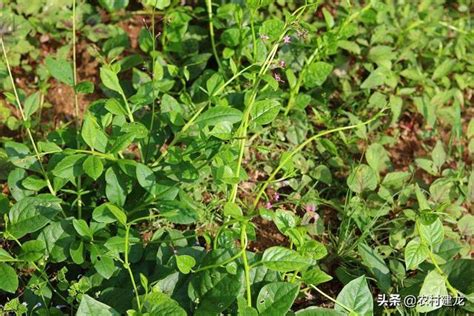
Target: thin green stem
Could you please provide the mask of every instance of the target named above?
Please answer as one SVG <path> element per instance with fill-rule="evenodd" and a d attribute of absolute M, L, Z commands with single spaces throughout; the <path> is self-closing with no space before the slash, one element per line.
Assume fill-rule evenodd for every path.
<path fill-rule="evenodd" d="M 340 302 L 330 296 L 322 291 L 320 289 L 313 285 L 310 285 L 310 287 L 314 289 L 319 293 L 334 303 L 342 307 L 348 311 L 350 313 L 356 315 L 357 313 L 352 309 Z"/>
<path fill-rule="evenodd" d="M 124 253 L 125 251 L 124 258 L 124 267 L 128 272 L 129 276 L 131 280 L 135 295 L 137 301 L 138 309 L 141 310 L 141 304 L 140 297 L 138 292 L 138 288 L 135 281 L 132 270 L 131 269 L 129 261 L 129 238 L 130 226 L 128 223 L 125 227 L 125 246 Z"/>
<path fill-rule="evenodd" d="M 219 56 L 218 56 L 216 47 L 214 29 L 213 21 L 212 4 L 212 0 L 206 0 L 206 4 L 208 13 L 209 21 L 209 28 L 211 43 L 214 56 L 218 65 L 219 70 L 223 70 L 223 69 Z"/>
<path fill-rule="evenodd" d="M 4 58 L 7 68 L 9 76 L 13 89 L 19 111 L 23 121 L 27 123 L 27 119 L 24 112 L 16 87 L 13 75 L 12 74 L 11 69 L 7 55 L 4 43 L 3 37 L 0 37 L 0 41 L 3 53 Z M 29 127 L 25 127 L 28 136 L 36 156 L 42 174 L 45 179 L 47 186 L 49 190 L 52 195 L 57 195 L 53 187 L 41 162 L 41 157 L 35 141 L 30 128 Z"/>
<path fill-rule="evenodd" d="M 241 227 L 241 231 L 240 240 L 242 252 L 242 259 L 244 266 L 245 281 L 246 287 L 247 303 L 250 308 L 252 305 L 251 287 L 250 274 L 250 267 L 248 263 L 248 260 L 246 252 L 248 241 L 246 230 L 246 223 L 243 223 Z"/>

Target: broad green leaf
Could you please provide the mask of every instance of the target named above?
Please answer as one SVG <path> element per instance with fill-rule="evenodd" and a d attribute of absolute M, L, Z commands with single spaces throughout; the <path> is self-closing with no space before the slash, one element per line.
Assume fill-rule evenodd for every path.
<path fill-rule="evenodd" d="M 30 190 L 35 191 L 39 191 L 47 186 L 47 181 L 34 175 L 32 175 L 23 180 L 21 184 L 27 189 Z"/>
<path fill-rule="evenodd" d="M 261 289 L 258 295 L 257 300 L 257 308 L 259 312 L 259 315 L 265 316 L 284 316 L 288 312 L 294 301 L 299 291 L 299 283 L 275 282 L 266 285 Z"/>
<path fill-rule="evenodd" d="M 23 243 L 21 247 L 21 251 L 18 257 L 21 260 L 28 261 L 32 262 L 40 259 L 44 257 L 46 246 L 45 242 L 43 240 L 39 239 L 37 240 L 30 240 Z"/>
<path fill-rule="evenodd" d="M 235 47 L 239 45 L 240 43 L 240 39 L 241 33 L 239 28 L 228 28 L 223 32 L 221 36 L 221 40 L 224 45 L 228 47 Z"/>
<path fill-rule="evenodd" d="M 259 31 L 259 33 L 261 37 L 268 36 L 268 37 L 270 41 L 274 41 L 278 39 L 282 33 L 284 29 L 284 24 L 282 20 L 280 19 L 272 18 L 274 19 L 267 19 L 267 20 L 263 22 L 262 26 Z"/>
<path fill-rule="evenodd" d="M 333 66 L 325 62 L 314 62 L 304 71 L 303 76 L 304 85 L 309 88 L 311 88 L 322 85 L 333 70 Z"/>
<path fill-rule="evenodd" d="M 441 141 L 437 141 L 436 145 L 435 146 L 431 155 L 433 162 L 434 166 L 438 169 L 436 170 L 440 170 L 443 165 L 446 161 L 446 158 L 447 156 L 442 143 Z"/>
<path fill-rule="evenodd" d="M 5 263 L 0 263 L 0 290 L 11 293 L 15 293 L 18 287 L 19 283 L 18 279 L 17 274 L 14 268 Z"/>
<path fill-rule="evenodd" d="M 105 176 L 106 184 L 106 195 L 109 201 L 122 207 L 125 203 L 126 198 L 128 193 L 127 188 L 125 181 L 124 176 L 118 169 L 113 167 L 109 167 L 106 172 Z"/>
<path fill-rule="evenodd" d="M 100 177 L 103 172 L 104 167 L 103 166 L 102 160 L 96 156 L 92 155 L 88 157 L 87 157 L 83 164 L 83 168 L 85 173 L 90 177 L 95 180 L 96 180 Z"/>
<path fill-rule="evenodd" d="M 108 88 L 120 94 L 123 94 L 123 90 L 121 86 L 116 72 L 106 67 L 101 67 L 100 70 L 100 77 L 103 84 Z"/>
<path fill-rule="evenodd" d="M 427 246 L 417 239 L 412 240 L 406 245 L 404 254 L 405 260 L 405 265 L 407 270 L 413 270 L 417 268 L 419 264 L 423 262 L 427 258 L 429 254 L 429 250 Z"/>
<path fill-rule="evenodd" d="M 126 225 L 127 217 L 125 213 L 118 207 L 111 203 L 105 203 L 95 208 L 92 214 L 93 219 L 98 222 L 103 223 L 112 223 L 118 220 L 122 225 Z"/>
<path fill-rule="evenodd" d="M 167 295 L 163 293 L 159 292 L 154 292 L 152 293 L 148 293 L 143 303 L 144 306 L 148 312 L 152 315 L 160 315 L 187 316 L 186 312 L 179 304 L 179 303 L 172 299 Z"/>
<path fill-rule="evenodd" d="M 176 257 L 175 255 L 177 266 L 180 272 L 182 272 L 184 274 L 189 274 L 189 273 L 196 264 L 196 260 L 192 257 L 188 255 L 177 255 Z"/>
<path fill-rule="evenodd" d="M 448 292 L 446 287 L 445 280 L 444 276 L 440 275 L 438 271 L 434 270 L 428 273 L 425 278 L 418 297 L 424 296 L 425 297 L 444 297 L 448 295 Z M 442 304 L 436 305 L 437 304 L 428 304 L 424 305 L 417 305 L 416 310 L 421 313 L 425 313 L 441 308 Z"/>
<path fill-rule="evenodd" d="M 435 80 L 445 76 L 449 74 L 449 73 L 452 69 L 456 63 L 456 60 L 452 59 L 446 59 L 438 66 L 437 66 L 433 73 L 432 79 Z"/>
<path fill-rule="evenodd" d="M 303 257 L 293 250 L 283 247 L 279 246 L 276 246 L 265 249 L 261 262 L 269 269 L 282 272 L 295 271 L 301 270 L 311 264 L 311 263 L 308 259 Z"/>
<path fill-rule="evenodd" d="M 88 316 L 92 315 L 97 316 L 116 316 L 121 315 L 109 306 L 94 299 L 88 295 L 84 294 L 76 314 L 76 316 Z"/>
<path fill-rule="evenodd" d="M 73 226 L 77 233 L 87 241 L 91 241 L 93 238 L 93 233 L 91 229 L 89 227 L 86 221 L 82 219 L 78 219 L 74 218 L 73 221 Z"/>
<path fill-rule="evenodd" d="M 232 108 L 227 106 L 217 106 L 210 109 L 203 113 L 196 119 L 195 124 L 202 126 L 213 126 L 223 121 L 227 121 L 233 124 L 241 121 L 242 117 L 242 112 L 237 109 Z"/>
<path fill-rule="evenodd" d="M 387 293 L 391 285 L 391 276 L 390 271 L 387 266 L 380 254 L 374 249 L 373 249 L 366 244 L 359 244 L 358 248 L 358 252 L 362 259 L 364 264 L 369 270 L 376 278 L 378 282 L 379 287 L 383 292 Z"/>
<path fill-rule="evenodd" d="M 71 220 L 61 220 L 63 221 L 53 222 L 44 228 L 41 232 L 38 238 L 44 241 L 46 245 L 46 251 L 51 262 L 61 262 L 66 260 L 69 256 L 69 249 L 70 245 L 75 239 L 75 231 L 72 225 Z"/>
<path fill-rule="evenodd" d="M 32 94 L 25 100 L 24 105 L 24 113 L 27 119 L 29 118 L 39 109 L 40 105 L 40 94 L 41 93 L 37 92 Z"/>
<path fill-rule="evenodd" d="M 91 115 L 86 115 L 82 126 L 81 135 L 84 140 L 90 147 L 103 153 L 106 151 L 108 141 L 108 137 L 100 127 L 97 122 L 95 118 Z"/>
<path fill-rule="evenodd" d="M 258 101 L 253 105 L 251 116 L 254 122 L 259 125 L 263 125 L 271 123 L 275 118 L 278 114 L 280 110 L 280 104 L 277 100 L 271 99 L 264 100 Z"/>
<path fill-rule="evenodd" d="M 69 249 L 70 255 L 74 263 L 81 265 L 85 260 L 84 259 L 84 242 L 81 240 L 75 240 L 71 245 Z"/>
<path fill-rule="evenodd" d="M 376 189 L 377 185 L 377 178 L 372 168 L 364 164 L 361 164 L 352 171 L 347 179 L 347 184 L 351 190 L 357 193 L 361 193 L 366 190 L 372 191 Z"/>
<path fill-rule="evenodd" d="M 432 247 L 434 247 L 442 243 L 444 236 L 444 229 L 441 221 L 438 217 L 432 224 L 426 225 L 420 222 L 417 226 L 418 228 L 418 232 L 422 241 Z"/>
<path fill-rule="evenodd" d="M 92 259 L 93 266 L 94 264 L 94 269 L 103 277 L 106 279 L 110 279 L 115 271 L 116 271 L 116 267 L 112 258 L 107 256 L 99 256 L 95 259 L 96 260 Z"/>
<path fill-rule="evenodd" d="M 66 156 L 56 165 L 52 171 L 53 175 L 61 178 L 68 179 L 79 176 L 83 171 L 82 167 L 83 163 L 86 158 L 86 154 L 76 154 L 72 155 Z"/>
<path fill-rule="evenodd" d="M 2 248 L 0 248 L 0 262 L 11 262 L 16 260 L 6 251 Z"/>
<path fill-rule="evenodd" d="M 390 159 L 386 150 L 381 144 L 377 143 L 373 143 L 367 148 L 366 155 L 366 159 L 369 166 L 375 171 L 379 173 L 385 171 L 389 167 L 390 163 Z"/>
<path fill-rule="evenodd" d="M 306 284 L 310 284 L 316 286 L 318 285 L 329 281 L 332 280 L 332 277 L 323 271 L 318 267 L 314 267 L 307 270 L 302 273 L 302 281 Z"/>
<path fill-rule="evenodd" d="M 14 205 L 9 212 L 9 218 L 8 233 L 18 239 L 29 233 L 37 231 L 49 223 L 61 210 L 61 205 L 60 207 L 61 200 L 49 194 L 41 194 L 34 197 L 26 197 Z"/>
<path fill-rule="evenodd" d="M 388 70 L 384 67 L 380 67 L 375 70 L 371 72 L 367 78 L 363 81 L 360 87 L 362 89 L 372 89 L 378 86 L 383 85 L 386 81 L 386 73 Z"/>
<path fill-rule="evenodd" d="M 147 166 L 143 164 L 139 163 L 138 163 L 136 167 L 136 174 L 138 182 L 146 191 L 152 193 L 153 195 L 155 190 L 154 188 L 156 184 L 156 178 L 154 172 Z"/>
<path fill-rule="evenodd" d="M 109 12 L 111 12 L 119 10 L 127 7 L 129 1 L 127 0 L 98 0 L 99 4 Z"/>
<path fill-rule="evenodd" d="M 85 94 L 89 94 L 94 92 L 94 85 L 92 82 L 88 81 L 84 81 L 79 83 L 78 83 L 75 88 L 76 92 L 78 93 Z"/>
<path fill-rule="evenodd" d="M 361 316 L 369 316 L 373 315 L 373 299 L 366 280 L 365 276 L 361 276 L 346 284 L 338 295 L 336 299 L 339 302 L 350 308 L 356 312 Z M 335 310 L 342 312 L 347 311 L 341 306 L 337 304 L 335 306 Z"/>
<path fill-rule="evenodd" d="M 457 226 L 461 234 L 468 237 L 474 235 L 474 216 L 470 214 L 466 214 L 458 221 Z"/>
<path fill-rule="evenodd" d="M 46 67 L 52 76 L 59 81 L 68 85 L 72 87 L 74 84 L 73 71 L 71 63 L 65 60 L 61 59 L 55 59 L 48 56 L 45 60 Z"/>
<path fill-rule="evenodd" d="M 224 207 L 223 211 L 225 216 L 229 216 L 234 218 L 238 218 L 242 217 L 243 213 L 241 209 L 236 203 L 228 202 L 224 205 Z"/>
<path fill-rule="evenodd" d="M 234 302 L 241 291 L 244 283 L 243 274 L 240 269 L 236 275 L 229 274 L 225 269 L 209 269 L 193 275 L 188 291 L 190 299 L 199 301 L 197 308 L 193 314 L 197 316 L 218 315 L 231 305 Z"/>
<path fill-rule="evenodd" d="M 160 10 L 162 10 L 169 6 L 171 2 L 171 0 L 143 0 L 143 3 L 148 6 L 154 7 Z"/>

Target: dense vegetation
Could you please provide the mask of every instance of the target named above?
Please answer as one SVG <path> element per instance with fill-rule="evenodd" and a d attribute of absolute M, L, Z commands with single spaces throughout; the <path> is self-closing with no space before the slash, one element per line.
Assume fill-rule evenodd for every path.
<path fill-rule="evenodd" d="M 474 311 L 474 292 L 472 251 L 474 188 L 474 125 L 472 99 L 474 84 L 474 50 L 470 0 L 366 1 L 234 0 L 230 1 L 126 0 L 4 0 L 0 5 L 0 190 L 0 312 L 41 315 L 321 315 L 466 315 Z M 404 297 L 449 297 L 453 302 L 408 304 Z"/>

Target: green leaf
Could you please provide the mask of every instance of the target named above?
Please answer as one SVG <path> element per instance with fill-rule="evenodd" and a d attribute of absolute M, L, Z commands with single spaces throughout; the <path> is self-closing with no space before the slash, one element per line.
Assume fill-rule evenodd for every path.
<path fill-rule="evenodd" d="M 436 67 L 435 71 L 433 73 L 432 79 L 435 80 L 443 77 L 449 74 L 452 69 L 456 63 L 456 60 L 452 59 L 445 59 L 440 65 Z"/>
<path fill-rule="evenodd" d="M 94 268 L 100 275 L 106 279 L 110 279 L 115 271 L 116 269 L 113 259 L 107 256 L 99 256 L 94 260 L 92 260 L 94 267 Z"/>
<path fill-rule="evenodd" d="M 438 172 L 446 161 L 447 156 L 443 146 L 442 142 L 438 140 L 433 150 L 431 155 L 433 162 L 434 166 L 437 168 Z"/>
<path fill-rule="evenodd" d="M 239 45 L 240 43 L 240 29 L 238 28 L 228 28 L 223 32 L 221 36 L 221 40 L 224 45 L 228 47 L 235 47 Z"/>
<path fill-rule="evenodd" d="M 299 291 L 299 283 L 275 282 L 274 283 L 266 284 L 260 291 L 257 298 L 257 303 L 256 305 L 260 315 L 265 316 L 282 316 L 286 315 L 293 303 Z"/>
<path fill-rule="evenodd" d="M 82 167 L 83 163 L 86 158 L 86 154 L 76 154 L 74 155 L 66 156 L 56 165 L 52 171 L 53 175 L 62 178 L 66 179 L 70 179 L 81 175 L 82 171 Z"/>
<path fill-rule="evenodd" d="M 109 167 L 106 172 L 105 176 L 106 184 L 106 195 L 109 201 L 120 206 L 124 206 L 127 195 L 127 189 L 125 181 L 124 176 L 118 169 L 113 167 Z"/>
<path fill-rule="evenodd" d="M 143 164 L 139 163 L 138 163 L 136 167 L 136 174 L 138 182 L 147 192 L 154 194 L 155 190 L 154 188 L 156 184 L 156 178 L 154 172 L 147 166 Z"/>
<path fill-rule="evenodd" d="M 224 206 L 224 214 L 225 216 L 229 216 L 235 218 L 241 218 L 243 214 L 243 213 L 240 207 L 235 203 L 231 202 L 227 202 Z"/>
<path fill-rule="evenodd" d="M 61 221 L 53 222 L 44 228 L 41 232 L 38 238 L 44 241 L 46 245 L 46 249 L 50 262 L 61 262 L 66 260 L 69 256 L 69 247 L 71 243 L 75 240 L 75 233 L 74 229 L 70 220 L 63 220 Z"/>
<path fill-rule="evenodd" d="M 0 248 L 0 262 L 11 262 L 16 261 L 9 253 L 2 248 Z"/>
<path fill-rule="evenodd" d="M 148 293 L 143 303 L 144 306 L 148 312 L 152 315 L 158 315 L 187 316 L 186 312 L 179 304 L 179 303 L 172 299 L 167 295 L 163 293 L 159 292 L 154 292 L 152 293 Z"/>
<path fill-rule="evenodd" d="M 263 125 L 271 123 L 275 118 L 278 114 L 280 110 L 280 104 L 277 100 L 273 99 L 265 99 L 267 100 L 256 101 L 252 109 L 251 116 L 255 123 L 259 125 Z"/>
<path fill-rule="evenodd" d="M 154 7 L 160 10 L 162 10 L 169 6 L 171 2 L 170 0 L 143 0 L 143 3 L 148 6 Z"/>
<path fill-rule="evenodd" d="M 376 87 L 384 84 L 386 80 L 386 73 L 388 70 L 384 67 L 380 67 L 373 71 L 372 71 L 368 77 L 363 81 L 360 87 L 362 89 L 372 89 Z"/>
<path fill-rule="evenodd" d="M 90 94 L 94 92 L 94 85 L 92 82 L 88 81 L 84 81 L 79 83 L 78 83 L 75 88 L 75 89 L 77 93 L 86 94 Z"/>
<path fill-rule="evenodd" d="M 39 109 L 40 105 L 40 94 L 41 93 L 37 92 L 32 94 L 25 100 L 24 105 L 24 113 L 27 119 L 29 118 Z"/>
<path fill-rule="evenodd" d="M 218 315 L 231 305 L 236 299 L 241 290 L 244 283 L 242 270 L 240 270 L 234 275 L 230 274 L 224 269 L 209 269 L 194 275 L 192 279 L 188 290 L 189 296 L 194 301 L 198 300 L 199 304 L 193 315 L 199 316 Z"/>
<path fill-rule="evenodd" d="M 47 181 L 34 175 L 32 175 L 23 180 L 21 183 L 23 186 L 25 188 L 29 190 L 35 191 L 39 191 L 45 187 L 47 186 Z"/>
<path fill-rule="evenodd" d="M 361 316 L 369 316 L 373 315 L 373 299 L 366 280 L 366 276 L 361 276 L 346 284 L 337 297 L 337 301 L 348 307 L 356 312 Z M 347 311 L 341 306 L 337 304 L 335 306 L 335 310 L 342 312 Z"/>
<path fill-rule="evenodd" d="M 178 266 L 179 271 L 183 273 L 184 274 L 189 274 L 189 273 L 196 264 L 196 260 L 192 257 L 188 255 L 177 255 L 176 258 L 177 268 Z"/>
<path fill-rule="evenodd" d="M 76 316 L 88 316 L 92 315 L 97 316 L 116 316 L 121 315 L 109 306 L 94 299 L 86 294 L 83 294 L 81 302 L 77 311 Z"/>
<path fill-rule="evenodd" d="M 274 41 L 278 39 L 282 33 L 284 29 L 284 24 L 282 20 L 280 19 L 272 18 L 274 19 L 269 19 L 263 22 L 262 26 L 259 31 L 260 36 L 268 36 L 270 41 Z"/>
<path fill-rule="evenodd" d="M 124 93 L 119 81 L 118 77 L 116 72 L 115 72 L 109 68 L 105 67 L 101 67 L 100 70 L 100 76 L 101 80 L 105 87 L 119 93 L 123 95 Z"/>
<path fill-rule="evenodd" d="M 0 290 L 5 291 L 11 293 L 15 293 L 18 287 L 19 283 L 18 278 L 16 272 L 12 267 L 5 263 L 0 263 Z"/>
<path fill-rule="evenodd" d="M 365 266 L 369 268 L 369 270 L 376 278 L 378 282 L 379 287 L 383 292 L 387 293 L 391 285 L 391 276 L 390 271 L 387 266 L 383 259 L 378 252 L 370 247 L 366 244 L 359 244 L 358 249 L 359 254 L 361 257 Z"/>
<path fill-rule="evenodd" d="M 432 224 L 426 225 L 422 223 L 418 223 L 418 232 L 422 241 L 432 247 L 436 246 L 442 243 L 444 236 L 444 231 L 442 223 L 438 217 Z"/>
<path fill-rule="evenodd" d="M 274 246 L 266 249 L 261 260 L 264 265 L 269 269 L 282 272 L 295 271 L 301 270 L 311 264 L 311 263 L 308 259 L 303 257 L 293 250 L 288 249 L 284 247 L 278 246 Z"/>
<path fill-rule="evenodd" d="M 81 135 L 84 140 L 90 147 L 103 153 L 106 151 L 106 147 L 108 142 L 108 137 L 100 127 L 96 120 L 91 114 L 85 116 L 81 132 Z"/>
<path fill-rule="evenodd" d="M 449 295 L 447 290 L 444 276 L 440 275 L 435 269 L 427 274 L 425 278 L 418 297 L 445 297 Z M 437 309 L 441 307 L 441 304 L 437 305 L 429 303 L 425 305 L 417 305 L 416 310 L 420 313 L 426 313 Z M 433 303 L 434 300 L 431 300 L 431 303 Z"/>
<path fill-rule="evenodd" d="M 429 250 L 427 246 L 417 239 L 412 240 L 406 245 L 404 254 L 405 260 L 405 265 L 407 270 L 413 270 L 417 268 L 419 264 L 423 262 L 427 258 L 429 254 Z"/>
<path fill-rule="evenodd" d="M 241 121 L 242 117 L 242 112 L 237 109 L 226 106 L 217 106 L 210 109 L 203 113 L 196 119 L 195 124 L 202 126 L 202 127 L 207 126 L 213 126 L 223 121 L 227 121 L 233 124 Z"/>
<path fill-rule="evenodd" d="M 29 233 L 37 231 L 49 223 L 61 210 L 61 205 L 60 207 L 61 200 L 49 194 L 41 194 L 35 197 L 26 197 L 14 205 L 9 212 L 9 218 L 8 233 L 18 239 Z"/>
<path fill-rule="evenodd" d="M 83 168 L 85 173 L 90 177 L 95 180 L 96 180 L 100 177 L 103 172 L 104 167 L 103 166 L 102 160 L 96 156 L 92 155 L 88 157 L 87 157 L 83 164 Z"/>
<path fill-rule="evenodd" d="M 327 78 L 331 73 L 333 69 L 332 65 L 325 62 L 314 62 L 304 71 L 303 76 L 304 85 L 309 88 L 314 88 L 312 87 L 321 86 L 325 82 Z"/>
<path fill-rule="evenodd" d="M 302 273 L 302 281 L 306 284 L 310 284 L 316 286 L 318 285 L 329 281 L 332 280 L 332 277 L 323 271 L 318 267 L 314 267 L 307 270 Z"/>
<path fill-rule="evenodd" d="M 352 171 L 347 179 L 347 184 L 351 190 L 357 193 L 361 193 L 366 190 L 372 191 L 376 189 L 377 185 L 377 180 L 376 175 L 371 167 L 364 164 L 361 164 Z"/>
<path fill-rule="evenodd" d="M 74 217 L 73 222 L 73 226 L 77 233 L 87 241 L 91 241 L 93 238 L 93 233 L 91 229 L 89 227 L 86 221 L 82 219 L 75 219 Z"/>
<path fill-rule="evenodd" d="M 118 220 L 122 225 L 126 225 L 127 217 L 123 210 L 111 203 L 105 203 L 95 208 L 92 214 L 93 219 L 97 222 L 102 223 L 112 223 Z"/>
<path fill-rule="evenodd" d="M 72 87 L 74 84 L 73 73 L 73 69 L 71 63 L 65 60 L 61 59 L 55 59 L 51 57 L 46 57 L 45 61 L 46 67 L 52 76 L 59 81 L 68 85 Z"/>
<path fill-rule="evenodd" d="M 32 262 L 40 259 L 44 257 L 45 253 L 46 245 L 44 241 L 39 239 L 40 240 L 30 240 L 23 243 L 21 247 L 21 251 L 18 257 L 21 260 Z"/>
<path fill-rule="evenodd" d="M 81 265 L 85 260 L 84 259 L 84 242 L 81 240 L 75 240 L 71 245 L 69 249 L 70 255 L 74 263 Z"/>
<path fill-rule="evenodd" d="M 99 4 L 109 12 L 117 11 L 118 10 L 125 8 L 128 4 L 128 0 L 99 0 Z"/>
<path fill-rule="evenodd" d="M 385 171 L 389 167 L 390 163 L 390 159 L 387 152 L 383 146 L 377 143 L 373 143 L 367 148 L 366 155 L 366 159 L 369 166 L 375 171 L 379 173 Z"/>

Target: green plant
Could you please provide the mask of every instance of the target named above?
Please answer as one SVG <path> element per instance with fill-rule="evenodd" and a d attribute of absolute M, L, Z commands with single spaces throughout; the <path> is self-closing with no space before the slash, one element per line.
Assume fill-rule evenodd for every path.
<path fill-rule="evenodd" d="M 395 4 L 390 1 L 371 1 L 362 6 L 347 0 L 338 5 L 320 1 L 288 1 L 204 2 L 191 6 L 174 1 L 148 0 L 132 4 L 127 1 L 99 1 L 98 5 L 72 0 L 55 21 L 56 26 L 36 20 L 51 11 L 36 4 L 29 9 L 23 1 L 9 2 L 2 12 L 23 23 L 21 36 L 9 29 L 11 19 L 2 20 L 0 76 L 8 111 L 0 112 L 0 117 L 16 117 L 6 126 L 18 134 L 0 139 L 0 181 L 6 180 L 1 198 L 0 298 L 3 311 L 21 314 L 236 315 L 364 315 L 473 312 L 473 287 L 465 278 L 472 274 L 471 244 L 473 229 L 474 174 L 472 168 L 474 125 L 469 106 L 472 88 L 472 38 L 468 2 L 454 5 L 427 2 Z M 71 118 L 55 129 L 41 125 L 54 108 L 45 107 L 52 84 L 70 89 Z M 464 306 L 377 304 L 376 297 L 391 294 L 464 298 Z M 40 82 L 28 86 L 16 79 L 31 71 L 41 35 L 54 37 L 61 47 L 37 60 Z M 84 55 L 99 65 L 93 77 L 84 76 Z M 143 26 L 129 34 L 121 28 L 136 25 L 137 16 Z M 31 44 L 27 51 L 20 48 L 24 40 Z M 407 160 L 399 149 L 412 151 Z M 84 99 L 91 103 L 82 111 Z"/>

